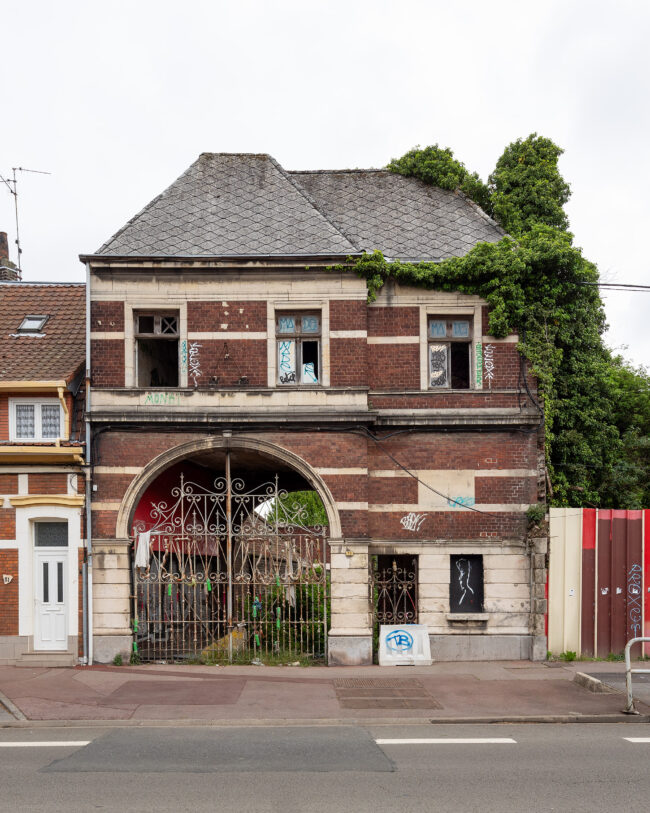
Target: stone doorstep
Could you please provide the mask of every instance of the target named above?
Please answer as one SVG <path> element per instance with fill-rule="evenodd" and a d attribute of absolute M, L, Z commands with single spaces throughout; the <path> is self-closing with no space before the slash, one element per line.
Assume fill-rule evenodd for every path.
<path fill-rule="evenodd" d="M 14 666 L 24 668 L 43 667 L 47 668 L 66 667 L 72 667 L 76 665 L 78 657 L 73 651 L 63 650 L 56 650 L 52 651 L 41 651 L 25 652 L 16 661 Z"/>

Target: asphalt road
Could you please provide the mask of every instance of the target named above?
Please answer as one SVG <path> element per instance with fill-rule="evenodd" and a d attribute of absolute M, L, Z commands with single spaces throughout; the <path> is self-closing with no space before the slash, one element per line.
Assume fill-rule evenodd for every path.
<path fill-rule="evenodd" d="M 232 727 L 74 728 L 0 729 L 0 811 L 195 811 L 352 811 L 483 811 L 611 811 L 615 809 L 645 809 L 650 791 L 650 725 L 630 723 L 626 724 L 514 725 L 428 725 L 365 727 L 344 726 L 236 728 Z M 632 742 L 627 738 L 645 738 L 647 742 Z"/>

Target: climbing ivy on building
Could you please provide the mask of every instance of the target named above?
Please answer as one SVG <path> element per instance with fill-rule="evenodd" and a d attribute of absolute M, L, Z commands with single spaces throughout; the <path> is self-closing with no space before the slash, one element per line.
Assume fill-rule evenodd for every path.
<path fill-rule="evenodd" d="M 378 250 L 353 262 L 352 269 L 366 280 L 371 302 L 389 280 L 405 285 L 480 295 L 490 306 L 489 329 L 492 336 L 503 337 L 516 330 L 520 337 L 519 348 L 537 378 L 544 407 L 546 457 L 555 505 L 594 505 L 629 508 L 648 505 L 650 473 L 650 402 L 648 373 L 634 369 L 610 353 L 601 339 L 606 326 L 602 302 L 597 288 L 598 270 L 573 243 L 564 207 L 571 191 L 557 168 L 562 150 L 549 139 L 534 134 L 509 144 L 486 183 L 453 157 L 453 151 L 436 146 L 417 148 L 390 163 L 387 169 L 446 189 L 462 191 L 496 220 L 507 233 L 498 243 L 479 243 L 465 256 L 436 263 L 388 262 Z M 632 401 L 636 410 L 620 410 L 615 402 Z"/>

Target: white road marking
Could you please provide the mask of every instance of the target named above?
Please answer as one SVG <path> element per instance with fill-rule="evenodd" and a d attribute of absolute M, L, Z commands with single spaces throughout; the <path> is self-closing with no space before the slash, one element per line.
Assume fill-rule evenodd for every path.
<path fill-rule="evenodd" d="M 90 741 L 31 741 L 27 742 L 0 742 L 0 747 L 80 747 L 88 745 Z"/>
<path fill-rule="evenodd" d="M 638 738 L 630 737 L 625 737 L 627 738 L 622 738 L 629 742 L 636 743 L 650 743 L 650 737 L 642 737 Z"/>
<path fill-rule="evenodd" d="M 516 740 L 509 738 L 418 738 L 414 739 L 376 739 L 375 742 L 380 745 L 396 745 L 409 744 L 416 745 L 433 744 L 437 745 L 442 744 L 507 744 L 516 743 Z"/>

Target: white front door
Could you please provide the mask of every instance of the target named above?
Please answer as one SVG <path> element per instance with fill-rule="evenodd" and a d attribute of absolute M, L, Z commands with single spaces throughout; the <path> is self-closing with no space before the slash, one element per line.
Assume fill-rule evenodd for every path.
<path fill-rule="evenodd" d="M 36 578 L 34 650 L 67 650 L 67 569 L 68 550 L 58 551 L 38 549 L 35 552 L 35 574 Z"/>

